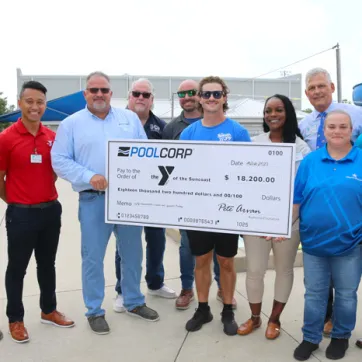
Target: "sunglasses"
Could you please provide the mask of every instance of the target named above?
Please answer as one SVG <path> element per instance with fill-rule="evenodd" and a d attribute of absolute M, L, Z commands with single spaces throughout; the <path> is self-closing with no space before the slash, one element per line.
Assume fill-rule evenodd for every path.
<path fill-rule="evenodd" d="M 131 92 L 133 97 L 138 98 L 139 98 L 142 94 L 143 98 L 148 99 L 151 97 L 152 93 L 148 92 L 141 92 L 137 91 L 133 91 Z"/>
<path fill-rule="evenodd" d="M 102 94 L 108 94 L 110 92 L 110 88 L 99 88 L 94 87 L 90 88 L 87 88 L 88 91 L 92 94 L 97 94 L 100 90 Z"/>
<path fill-rule="evenodd" d="M 201 90 L 200 95 L 203 99 L 209 99 L 211 96 L 212 95 L 214 99 L 220 99 L 226 94 L 222 91 L 202 91 Z"/>
<path fill-rule="evenodd" d="M 178 97 L 180 98 L 184 98 L 186 97 L 186 93 L 189 97 L 195 96 L 197 93 L 198 92 L 194 89 L 191 89 L 193 90 L 179 91 L 177 93 Z"/>

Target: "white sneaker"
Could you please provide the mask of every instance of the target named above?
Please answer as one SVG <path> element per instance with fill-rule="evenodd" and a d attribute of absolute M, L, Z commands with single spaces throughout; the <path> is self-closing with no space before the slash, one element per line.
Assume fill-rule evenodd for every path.
<path fill-rule="evenodd" d="M 116 298 L 114 299 L 113 306 L 113 310 L 118 313 L 122 313 L 126 311 L 126 309 L 123 304 L 124 303 L 123 298 L 124 297 L 120 294 L 117 294 Z"/>
<path fill-rule="evenodd" d="M 177 298 L 176 292 L 170 288 L 165 285 L 162 285 L 164 286 L 157 290 L 154 290 L 148 289 L 148 294 L 153 295 L 151 296 L 156 296 L 169 299 L 173 299 Z"/>

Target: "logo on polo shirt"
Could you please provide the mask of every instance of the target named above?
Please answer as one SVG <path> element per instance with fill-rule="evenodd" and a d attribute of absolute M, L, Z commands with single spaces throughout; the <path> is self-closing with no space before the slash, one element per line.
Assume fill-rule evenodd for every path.
<path fill-rule="evenodd" d="M 232 141 L 232 135 L 229 133 L 220 133 L 216 136 L 218 137 L 220 141 Z"/>
<path fill-rule="evenodd" d="M 162 177 L 162 178 L 158 184 L 158 185 L 162 186 L 165 185 L 174 169 L 174 167 L 172 166 L 158 166 L 159 169 L 161 173 Z"/>
<path fill-rule="evenodd" d="M 150 126 L 150 130 L 155 132 L 160 133 L 160 127 L 158 125 L 152 124 Z"/>
<path fill-rule="evenodd" d="M 357 174 L 353 174 L 352 176 L 346 176 L 346 178 L 351 179 L 352 179 L 362 182 L 362 179 L 358 178 Z"/>
<path fill-rule="evenodd" d="M 48 140 L 47 143 L 47 144 L 50 148 L 51 146 L 52 148 L 53 142 L 52 140 Z"/>

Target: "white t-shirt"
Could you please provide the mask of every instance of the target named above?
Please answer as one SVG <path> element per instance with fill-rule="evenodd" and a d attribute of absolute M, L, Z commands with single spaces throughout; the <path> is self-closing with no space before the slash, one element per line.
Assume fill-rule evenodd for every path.
<path fill-rule="evenodd" d="M 296 174 L 299 166 L 304 157 L 309 154 L 311 150 L 306 142 L 297 136 L 296 137 L 296 142 L 295 140 L 296 148 L 296 153 L 295 174 Z M 273 143 L 270 139 L 270 132 L 266 132 L 254 137 L 252 137 L 252 142 L 267 143 Z M 299 230 L 299 220 L 293 224 L 292 230 L 295 231 L 295 230 Z"/>

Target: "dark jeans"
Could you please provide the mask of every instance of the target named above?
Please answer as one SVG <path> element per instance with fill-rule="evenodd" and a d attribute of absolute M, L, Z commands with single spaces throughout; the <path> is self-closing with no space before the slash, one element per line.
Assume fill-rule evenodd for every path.
<path fill-rule="evenodd" d="M 55 292 L 56 286 L 55 262 L 61 226 L 61 218 L 62 208 L 60 203 L 58 202 L 44 208 L 22 208 L 11 205 L 8 206 L 6 212 L 6 224 L 8 243 L 8 263 L 5 282 L 8 302 L 6 312 L 10 323 L 18 321 L 23 321 L 24 313 L 24 309 L 22 301 L 23 287 L 23 280 L 33 251 L 34 249 L 37 266 L 37 276 L 40 289 L 40 307 L 43 313 L 48 314 L 52 312 L 56 309 L 56 296 Z"/>
<path fill-rule="evenodd" d="M 145 278 L 149 289 L 153 290 L 157 290 L 161 288 L 164 284 L 164 273 L 163 258 L 166 244 L 165 229 L 161 228 L 149 227 L 144 227 L 145 237 L 147 243 L 146 250 L 146 273 Z M 122 291 L 120 283 L 121 279 L 121 274 L 120 265 L 121 259 L 117 250 L 116 249 L 115 258 L 115 263 L 116 275 L 117 281 L 115 289 L 118 294 L 122 294 Z"/>

